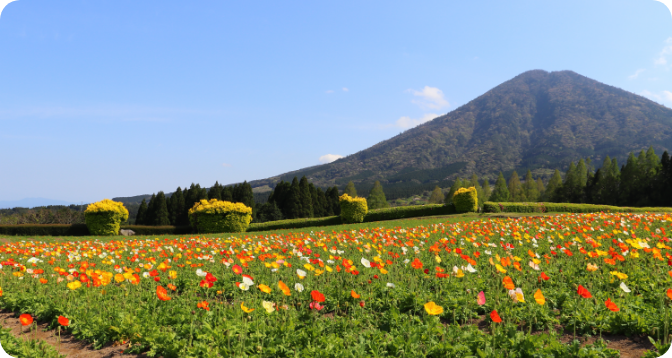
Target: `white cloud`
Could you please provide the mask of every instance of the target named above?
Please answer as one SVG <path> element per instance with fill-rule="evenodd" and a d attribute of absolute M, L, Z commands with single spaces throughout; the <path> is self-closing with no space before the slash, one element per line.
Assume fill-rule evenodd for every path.
<path fill-rule="evenodd" d="M 640 92 L 640 95 L 655 101 L 660 101 L 661 99 L 660 95 L 658 95 L 647 90 L 644 90 Z"/>
<path fill-rule="evenodd" d="M 350 90 L 348 88 L 344 87 L 341 89 L 345 92 L 348 92 Z"/>
<path fill-rule="evenodd" d="M 319 162 L 323 164 L 331 163 L 332 162 L 336 160 L 344 157 L 345 156 L 334 154 L 327 154 L 320 157 L 319 158 Z"/>
<path fill-rule="evenodd" d="M 334 91 L 332 90 L 328 90 L 324 92 L 328 94 L 334 93 Z"/>
<path fill-rule="evenodd" d="M 423 115 L 423 117 L 418 119 L 414 119 L 407 116 L 403 116 L 396 121 L 394 125 L 390 126 L 398 127 L 404 129 L 412 128 L 429 121 L 439 116 L 440 115 L 432 113 L 428 113 Z"/>
<path fill-rule="evenodd" d="M 222 163 L 223 168 L 224 167 L 228 167 L 226 168 L 231 167 L 232 167 L 232 165 L 227 163 Z"/>
<path fill-rule="evenodd" d="M 634 74 L 629 76 L 628 78 L 631 79 L 637 79 L 641 73 L 642 73 L 646 70 L 644 69 L 638 69 Z"/>
<path fill-rule="evenodd" d="M 668 59 L 672 54 L 672 37 L 671 37 L 666 40 L 666 44 L 663 49 L 660 53 L 658 57 L 654 60 L 654 64 L 659 65 L 665 65 L 668 63 Z"/>
<path fill-rule="evenodd" d="M 666 100 L 672 102 L 672 92 L 668 91 L 663 91 L 663 95 Z"/>
<path fill-rule="evenodd" d="M 446 107 L 450 105 L 448 101 L 444 98 L 444 94 L 440 89 L 433 87 L 425 86 L 422 91 L 417 91 L 412 89 L 406 90 L 414 95 L 421 98 L 412 100 L 412 104 L 413 103 L 419 106 L 424 109 L 440 109 Z"/>

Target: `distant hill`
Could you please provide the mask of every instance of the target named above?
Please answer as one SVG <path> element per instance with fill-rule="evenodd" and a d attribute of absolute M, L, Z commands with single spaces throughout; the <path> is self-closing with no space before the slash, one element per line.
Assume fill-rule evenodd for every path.
<path fill-rule="evenodd" d="M 386 190 L 394 188 L 412 188 L 428 190 L 437 184 L 447 186 L 457 177 L 469 177 L 474 173 L 493 182 L 500 171 L 508 174 L 517 169 L 522 176 L 529 167 L 536 176 L 548 178 L 555 168 L 564 169 L 573 161 L 590 156 L 598 167 L 606 155 L 617 158 L 622 165 L 628 153 L 653 146 L 657 153 L 672 149 L 672 110 L 635 94 L 593 80 L 571 71 L 547 72 L 538 69 L 521 74 L 451 112 L 352 155 L 328 164 L 315 166 L 251 182 L 254 188 L 305 175 L 315 184 L 323 187 L 337 185 L 342 188 L 351 179 L 361 191 L 370 188 L 374 180 L 380 180 Z"/>
<path fill-rule="evenodd" d="M 24 208 L 31 208 L 45 206 L 50 206 L 61 205 L 66 206 L 77 203 L 74 203 L 60 200 L 56 200 L 44 198 L 24 198 L 24 199 L 13 201 L 0 201 L 0 209 L 7 209 L 19 207 Z"/>

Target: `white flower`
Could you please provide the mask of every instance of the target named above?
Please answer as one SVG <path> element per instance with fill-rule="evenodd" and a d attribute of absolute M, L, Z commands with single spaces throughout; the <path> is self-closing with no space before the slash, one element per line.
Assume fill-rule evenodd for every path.
<path fill-rule="evenodd" d="M 361 258 L 360 262 L 361 262 L 364 267 L 369 268 L 371 267 L 370 262 L 370 261 L 364 258 Z"/>
<path fill-rule="evenodd" d="M 200 269 L 197 269 L 196 271 L 196 275 L 200 277 L 204 277 L 207 276 L 207 272 L 204 271 Z"/>
<path fill-rule="evenodd" d="M 406 259 L 403 261 L 405 265 L 406 264 L 407 264 L 411 261 L 408 259 Z"/>
<path fill-rule="evenodd" d="M 486 250 L 484 251 L 487 255 L 491 255 L 492 254 L 490 250 Z"/>
<path fill-rule="evenodd" d="M 243 283 L 248 286 L 253 286 L 254 284 L 253 280 L 251 279 L 247 276 L 243 276 L 242 279 L 243 279 Z"/>
<path fill-rule="evenodd" d="M 299 276 L 300 278 L 304 278 L 307 274 L 306 272 L 300 269 L 298 269 L 296 270 L 297 276 Z"/>
<path fill-rule="evenodd" d="M 304 290 L 304 286 L 301 284 L 300 283 L 296 283 L 294 287 L 296 291 L 301 292 Z"/>
<path fill-rule="evenodd" d="M 238 286 L 241 290 L 246 291 L 250 290 L 249 289 L 249 285 L 248 285 L 244 283 L 240 283 Z"/>
<path fill-rule="evenodd" d="M 459 267 L 455 266 L 453 268 L 453 273 L 457 274 L 459 269 L 457 268 Z"/>
<path fill-rule="evenodd" d="M 389 282 L 385 285 L 390 288 L 395 288 L 395 285 L 393 283 L 389 283 Z"/>
<path fill-rule="evenodd" d="M 142 274 L 144 278 L 149 278 L 150 276 L 149 272 L 143 272 L 143 274 Z"/>
<path fill-rule="evenodd" d="M 620 287 L 624 292 L 629 293 L 632 291 L 626 286 L 627 285 L 623 282 L 621 282 L 620 285 Z"/>
<path fill-rule="evenodd" d="M 266 313 L 271 313 L 276 310 L 275 309 L 274 307 L 276 305 L 272 302 L 266 301 L 262 301 L 262 304 L 263 308 L 268 312 Z"/>
<path fill-rule="evenodd" d="M 477 270 L 473 268 L 471 264 L 468 264 L 468 266 L 466 268 L 467 271 L 471 273 L 477 272 L 475 271 Z"/>

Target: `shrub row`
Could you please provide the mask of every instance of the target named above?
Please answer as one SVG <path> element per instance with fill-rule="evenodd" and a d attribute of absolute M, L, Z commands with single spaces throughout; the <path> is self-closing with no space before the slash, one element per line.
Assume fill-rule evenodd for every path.
<path fill-rule="evenodd" d="M 292 219 L 273 221 L 261 223 L 251 223 L 246 232 L 259 231 L 290 229 L 317 226 L 328 226 L 341 224 L 341 220 L 339 216 L 329 216 L 331 217 L 313 218 Z"/>
<path fill-rule="evenodd" d="M 85 236 L 89 235 L 89 230 L 85 224 L 75 224 L 71 225 L 65 224 L 22 224 L 20 225 L 0 225 L 0 235 L 25 236 Z"/>
<path fill-rule="evenodd" d="M 166 235 L 173 234 L 177 235 L 184 234 L 189 234 L 193 232 L 193 229 L 189 226 L 155 226 L 133 225 L 123 226 L 122 225 L 121 229 L 131 230 L 135 232 L 135 235 Z"/>
<path fill-rule="evenodd" d="M 430 204 L 428 205 L 406 206 L 370 210 L 364 218 L 364 222 L 370 222 L 401 219 L 406 218 L 442 215 L 448 215 L 457 213 L 453 205 Z"/>
<path fill-rule="evenodd" d="M 500 203 L 492 202 L 485 202 L 483 211 L 487 213 L 500 213 L 504 212 L 523 213 L 530 213 L 539 212 L 537 213 L 552 212 L 579 213 L 604 212 L 628 212 L 632 213 L 655 212 L 672 212 L 672 208 L 658 207 L 622 207 L 603 205 L 584 204 L 562 203 L 552 203 L 544 202 L 538 203 L 504 202 Z"/>

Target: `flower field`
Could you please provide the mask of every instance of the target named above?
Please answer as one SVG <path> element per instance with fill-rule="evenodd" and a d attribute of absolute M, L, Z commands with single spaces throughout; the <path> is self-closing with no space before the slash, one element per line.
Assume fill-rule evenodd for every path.
<path fill-rule="evenodd" d="M 115 342 L 130 342 L 129 353 L 147 352 L 149 356 L 178 357 L 258 356 L 263 357 L 344 357 L 549 356 L 616 357 L 620 353 L 599 340 L 593 344 L 561 343 L 561 334 L 651 336 L 661 353 L 669 347 L 669 327 L 672 293 L 672 215 L 599 213 L 480 220 L 404 227 L 277 233 L 202 236 L 174 238 L 103 239 L 88 241 L 41 241 L 25 240 L 0 244 L 0 308 L 24 315 L 20 319 L 45 321 L 99 347 Z M 648 356 L 659 356 L 654 350 Z"/>

